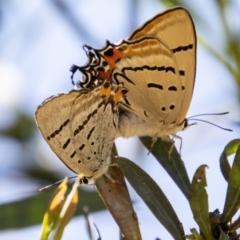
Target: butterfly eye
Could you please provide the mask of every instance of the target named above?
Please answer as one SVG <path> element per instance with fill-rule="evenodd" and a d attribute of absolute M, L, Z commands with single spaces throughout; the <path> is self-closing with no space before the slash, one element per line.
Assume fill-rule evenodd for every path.
<path fill-rule="evenodd" d="M 188 119 L 184 119 L 183 130 L 187 129 L 189 126 Z"/>
<path fill-rule="evenodd" d="M 89 179 L 86 177 L 84 177 L 79 180 L 79 181 L 81 185 L 87 185 L 89 183 Z"/>

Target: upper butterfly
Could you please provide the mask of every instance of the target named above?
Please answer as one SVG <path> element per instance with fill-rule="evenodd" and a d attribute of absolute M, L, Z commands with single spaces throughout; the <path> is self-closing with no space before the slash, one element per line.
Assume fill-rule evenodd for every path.
<path fill-rule="evenodd" d="M 90 181 L 95 179 L 106 173 L 111 163 L 111 154 L 117 128 L 119 118 L 118 111 L 118 105 L 125 95 L 126 91 L 123 87 L 119 86 L 115 88 L 106 80 L 102 85 L 92 90 L 84 89 L 78 91 L 74 90 L 66 94 L 61 94 L 45 100 L 37 109 L 35 113 L 36 122 L 44 138 L 55 153 L 63 162 L 69 168 L 76 173 L 82 175 L 80 182 L 85 185 Z"/>
<path fill-rule="evenodd" d="M 118 44 L 111 44 L 109 41 L 104 48 L 97 50 L 85 45 L 87 54 L 89 58 L 88 62 L 85 66 L 81 67 L 74 65 L 71 70 L 73 74 L 79 69 L 83 74 L 83 78 L 78 85 L 84 88 L 92 88 L 96 86 L 106 79 L 116 84 L 123 82 L 128 91 L 128 95 L 124 103 L 120 105 L 124 111 L 120 114 L 119 125 L 119 135 L 126 137 L 137 135 L 142 136 L 147 135 L 157 137 L 163 137 L 169 135 L 174 135 L 179 131 L 187 127 L 188 123 L 185 117 L 189 108 L 193 92 L 196 68 L 196 37 L 194 24 L 190 15 L 187 10 L 181 7 L 176 7 L 159 14 L 145 23 L 143 26 L 135 30 L 127 40 L 123 40 Z"/>

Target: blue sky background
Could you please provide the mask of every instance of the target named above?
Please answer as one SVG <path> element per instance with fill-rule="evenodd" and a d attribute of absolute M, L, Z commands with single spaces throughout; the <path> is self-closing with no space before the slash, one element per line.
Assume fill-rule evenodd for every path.
<path fill-rule="evenodd" d="M 81 45 L 87 44 L 96 48 L 102 47 L 107 39 L 114 43 L 129 36 L 134 29 L 156 14 L 167 9 L 158 1 L 137 1 L 117 0 L 113 1 L 101 0 L 78 1 L 74 0 L 64 1 L 77 21 L 77 28 L 70 24 L 70 18 L 62 13 L 55 5 L 62 1 L 44 1 L 40 0 L 28 1 L 9 0 L 11 1 L 1 1 L 0 6 L 1 19 L 0 32 L 0 129 L 5 129 L 14 124 L 18 112 L 22 111 L 32 117 L 35 109 L 45 98 L 72 89 L 69 69 L 72 64 L 83 65 L 87 59 Z M 196 168 L 202 164 L 208 164 L 207 175 L 210 211 L 222 210 L 227 186 L 219 170 L 219 157 L 226 144 L 231 140 L 240 136 L 240 129 L 237 123 L 240 119 L 239 102 L 239 89 L 232 76 L 223 64 L 210 54 L 200 43 L 197 54 L 197 73 L 193 99 L 187 116 L 203 113 L 230 111 L 230 115 L 222 116 L 210 116 L 206 119 L 222 126 L 233 129 L 233 132 L 227 132 L 206 124 L 198 124 L 179 134 L 183 140 L 182 157 L 191 180 Z M 23 146 L 10 138 L 0 135 L 0 204 L 29 196 L 43 183 L 30 182 L 20 170 L 33 164 L 27 156 L 30 152 L 35 154 L 38 162 L 34 164 L 68 176 L 73 175 L 52 152 L 36 129 L 36 135 L 29 146 Z M 196 227 L 188 203 L 182 194 L 162 168 L 141 145 L 137 138 L 116 140 L 119 154 L 136 162 L 153 177 L 167 195 L 183 224 L 186 234 L 190 234 L 190 228 Z M 187 0 L 185 2 L 193 16 L 197 33 L 203 39 L 217 51 L 223 55 L 226 42 L 226 37 L 215 1 Z M 171 237 L 145 206 L 135 192 L 131 190 L 131 197 L 135 203 L 134 207 L 139 219 L 143 239 L 167 239 Z M 104 240 L 117 239 L 119 229 L 107 210 L 92 214 L 92 218 L 98 227 Z M 6 230 L 0 232 L 0 239 L 39 239 L 41 225 L 17 230 Z M 77 217 L 70 222 L 64 233 L 63 239 L 88 239 L 85 230 L 85 220 L 81 217 Z M 239 34 L 240 30 L 240 1 L 234 0 L 226 12 L 226 18 L 232 31 Z M 26 159 L 18 161 L 19 154 L 26 154 Z"/>

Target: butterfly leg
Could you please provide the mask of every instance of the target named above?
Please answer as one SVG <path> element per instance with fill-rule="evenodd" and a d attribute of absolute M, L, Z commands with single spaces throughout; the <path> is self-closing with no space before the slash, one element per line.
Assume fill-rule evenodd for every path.
<path fill-rule="evenodd" d="M 174 138 L 176 138 L 180 140 L 179 154 L 181 157 L 182 143 L 182 138 L 180 136 L 176 135 L 172 135 L 173 138 L 172 140 L 173 142 L 173 143 L 169 151 L 171 155 L 172 149 L 173 151 L 174 143 L 175 143 L 173 139 L 175 139 Z"/>
<path fill-rule="evenodd" d="M 116 183 L 116 180 L 115 180 L 110 176 L 111 175 L 107 173 L 103 174 L 105 175 L 107 179 L 111 181 L 112 183 Z"/>
<path fill-rule="evenodd" d="M 153 137 L 152 140 L 152 141 L 149 152 L 148 151 L 148 156 L 150 154 L 154 146 L 154 145 L 156 142 L 158 138 L 157 135 Z"/>

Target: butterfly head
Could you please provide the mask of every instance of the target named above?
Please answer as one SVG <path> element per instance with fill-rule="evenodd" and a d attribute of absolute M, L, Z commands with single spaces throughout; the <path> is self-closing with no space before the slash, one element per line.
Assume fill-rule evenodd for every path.
<path fill-rule="evenodd" d="M 194 124 L 189 124 L 189 122 L 187 118 L 185 118 L 182 123 L 181 125 L 182 127 L 182 131 L 187 129 L 191 126 L 196 124 L 192 123 Z"/>
<path fill-rule="evenodd" d="M 87 185 L 89 182 L 89 178 L 85 176 L 84 175 L 81 179 L 80 177 L 79 183 L 82 185 Z"/>

